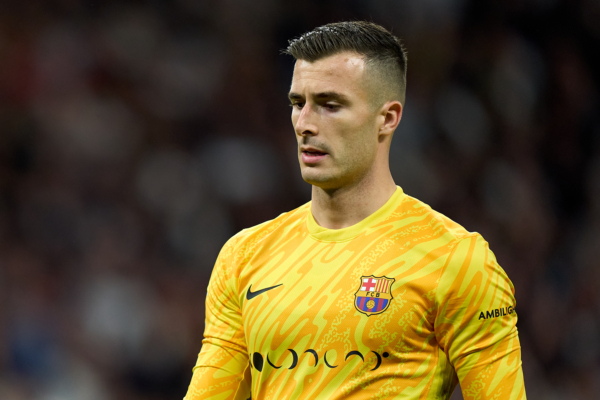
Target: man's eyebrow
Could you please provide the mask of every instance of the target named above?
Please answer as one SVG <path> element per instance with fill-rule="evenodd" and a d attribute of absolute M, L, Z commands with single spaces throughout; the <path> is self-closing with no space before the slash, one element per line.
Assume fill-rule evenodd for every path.
<path fill-rule="evenodd" d="M 348 101 L 349 99 L 347 96 L 341 93 L 332 91 L 327 91 L 329 92 L 324 92 L 318 93 L 313 97 L 320 99 L 333 99 L 341 101 Z"/>
<path fill-rule="evenodd" d="M 313 97 L 319 99 L 332 99 L 345 102 L 349 102 L 349 98 L 345 95 L 341 93 L 333 91 L 326 92 L 321 92 L 314 95 Z M 290 92 L 287 97 L 291 100 L 299 100 L 303 99 L 303 96 L 299 94 L 294 92 Z"/>

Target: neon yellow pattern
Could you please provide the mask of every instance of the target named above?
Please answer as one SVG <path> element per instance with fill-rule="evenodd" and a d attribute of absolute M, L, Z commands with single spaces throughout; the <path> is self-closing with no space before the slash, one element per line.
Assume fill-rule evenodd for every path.
<path fill-rule="evenodd" d="M 336 231 L 318 226 L 310 211 L 310 203 L 277 218 L 239 233 L 223 247 L 215 266 L 207 294 L 205 335 L 186 400 L 221 399 L 448 399 L 459 381 L 466 399 L 525 399 L 513 286 L 489 249 L 487 242 L 477 233 L 472 233 L 398 189 L 390 200 L 376 212 L 356 225 Z"/>

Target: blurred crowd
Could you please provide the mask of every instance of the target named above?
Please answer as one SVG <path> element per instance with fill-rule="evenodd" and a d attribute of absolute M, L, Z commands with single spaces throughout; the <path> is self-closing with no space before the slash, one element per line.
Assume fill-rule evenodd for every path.
<path fill-rule="evenodd" d="M 0 398 L 4 400 L 104 400 L 179 399 L 184 396 L 202 339 L 206 288 L 215 259 L 223 243 L 239 230 L 263 222 L 310 200 L 310 188 L 300 177 L 287 97 L 294 60 L 279 53 L 288 40 L 324 23 L 364 18 L 381 24 L 403 38 L 409 54 L 407 105 L 392 145 L 391 166 L 397 185 L 471 230 L 482 233 L 515 285 L 526 387 L 529 399 L 600 399 L 600 2 L 593 0 L 517 0 L 501 1 L 431 0 L 303 0 L 294 2 L 271 0 L 174 0 L 170 1 L 8 0 L 0 2 Z"/>

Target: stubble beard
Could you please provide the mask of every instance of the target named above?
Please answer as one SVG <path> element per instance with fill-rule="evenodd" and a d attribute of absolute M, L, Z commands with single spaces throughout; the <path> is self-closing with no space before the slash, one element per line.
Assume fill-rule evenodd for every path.
<path fill-rule="evenodd" d="M 329 171 L 321 170 L 317 167 L 313 167 L 303 166 L 301 169 L 301 174 L 304 181 L 314 186 L 319 187 L 323 189 L 332 189 L 339 185 L 339 174 L 335 174 L 334 171 Z"/>
<path fill-rule="evenodd" d="M 323 166 L 312 167 L 306 166 L 301 167 L 302 178 L 308 183 L 327 191 L 335 190 L 340 188 L 352 186 L 360 181 L 368 174 L 370 169 L 366 164 L 370 164 L 366 160 L 356 159 L 350 159 L 340 165 Z M 335 164 L 335 159 L 327 161 L 333 161 Z"/>
<path fill-rule="evenodd" d="M 332 154 L 332 150 L 330 146 L 313 140 L 308 140 L 304 139 L 303 144 L 311 145 L 328 152 L 328 158 L 324 165 L 308 166 L 303 164 L 300 158 L 301 173 L 303 180 L 312 185 L 328 191 L 354 186 L 362 181 L 372 172 L 374 167 L 376 154 L 368 152 L 370 147 L 368 143 L 362 140 L 362 143 L 356 142 L 354 146 L 348 147 L 342 152 L 337 152 L 335 158 Z M 368 129 L 365 125 L 362 129 L 366 130 Z M 363 137 L 368 136 L 363 131 Z"/>

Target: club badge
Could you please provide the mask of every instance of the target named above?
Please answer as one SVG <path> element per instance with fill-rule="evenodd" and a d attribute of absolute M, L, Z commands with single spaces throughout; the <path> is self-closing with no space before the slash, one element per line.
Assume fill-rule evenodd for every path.
<path fill-rule="evenodd" d="M 360 280 L 360 285 L 358 290 L 355 294 L 355 300 L 354 304 L 356 309 L 360 312 L 368 316 L 382 313 L 387 310 L 393 298 L 391 294 L 391 290 L 395 279 L 385 277 L 376 277 L 372 275 L 370 276 L 362 276 Z"/>

